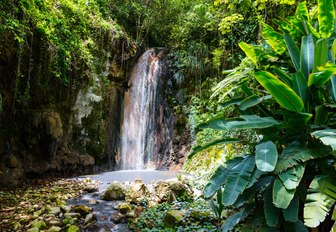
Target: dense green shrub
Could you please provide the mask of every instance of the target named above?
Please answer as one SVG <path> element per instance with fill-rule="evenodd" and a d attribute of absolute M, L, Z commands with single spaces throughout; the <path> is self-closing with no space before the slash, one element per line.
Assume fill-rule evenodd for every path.
<path fill-rule="evenodd" d="M 295 15 L 281 22 L 278 31 L 263 23 L 262 37 L 266 40 L 263 44 L 253 46 L 241 41 L 240 46 L 254 64 L 242 75 L 233 74 L 221 83 L 220 88 L 233 77 L 245 94 L 245 98 L 236 98 L 227 103 L 236 105 L 241 111 L 239 118 L 230 118 L 218 117 L 197 126 L 201 128 L 209 128 L 226 131 L 245 129 L 254 129 L 259 135 L 259 140 L 255 142 L 233 138 L 226 138 L 212 142 L 202 147 L 195 147 L 196 152 L 215 144 L 238 142 L 249 144 L 253 149 L 250 154 L 231 159 L 217 169 L 204 190 L 205 197 L 211 197 L 217 193 L 223 206 L 233 207 L 235 212 L 228 218 L 223 226 L 223 231 L 232 230 L 238 223 L 242 227 L 259 229 L 294 231 L 309 231 L 305 226 L 313 228 L 319 226 L 323 232 L 330 230 L 331 224 L 327 217 L 336 201 L 335 158 L 336 133 L 335 126 L 335 76 L 336 72 L 334 43 L 336 31 L 334 25 L 334 6 L 332 1 L 320 0 L 316 11 L 309 14 L 305 2 L 299 4 Z"/>

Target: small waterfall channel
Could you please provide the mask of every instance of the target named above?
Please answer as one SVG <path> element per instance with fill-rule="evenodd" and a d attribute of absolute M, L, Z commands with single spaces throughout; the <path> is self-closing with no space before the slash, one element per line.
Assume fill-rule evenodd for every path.
<path fill-rule="evenodd" d="M 169 165 L 169 161 L 172 150 L 172 144 L 171 140 L 174 121 L 173 116 L 164 98 L 164 67 L 165 63 L 162 59 L 163 53 L 154 51 L 152 48 L 143 54 L 135 65 L 133 69 L 129 83 L 130 88 L 125 92 L 124 99 L 124 110 L 122 127 L 121 132 L 121 157 L 119 166 L 121 170 L 166 169 Z"/>

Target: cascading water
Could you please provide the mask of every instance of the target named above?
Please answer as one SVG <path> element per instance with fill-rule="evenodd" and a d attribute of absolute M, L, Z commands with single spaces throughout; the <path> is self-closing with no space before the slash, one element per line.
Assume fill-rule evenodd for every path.
<path fill-rule="evenodd" d="M 167 165 L 172 150 L 171 135 L 171 129 L 173 125 L 173 118 L 168 106 L 164 101 L 162 88 L 163 84 L 162 78 L 162 68 L 164 64 L 160 58 L 161 54 L 157 54 L 152 50 L 147 50 L 139 59 L 133 70 L 130 80 L 130 88 L 125 92 L 124 101 L 124 114 L 121 132 L 121 152 L 120 169 L 135 169 L 139 170 L 144 169 L 159 169 Z"/>

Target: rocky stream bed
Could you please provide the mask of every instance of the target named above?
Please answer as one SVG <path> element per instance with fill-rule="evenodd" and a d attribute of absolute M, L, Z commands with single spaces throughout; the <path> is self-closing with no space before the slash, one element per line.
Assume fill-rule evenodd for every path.
<path fill-rule="evenodd" d="M 166 180 L 158 180 L 145 184 L 142 179 L 136 179 L 132 181 L 121 182 L 117 181 L 98 181 L 99 178 L 93 176 L 73 179 L 58 179 L 36 180 L 23 187 L 13 189 L 7 188 L 2 188 L 0 192 L 0 231 L 26 231 L 31 232 L 46 231 L 55 232 L 60 231 L 71 232 L 82 231 L 93 232 L 97 231 L 101 232 L 108 231 L 124 232 L 133 231 L 142 231 L 141 223 L 145 223 L 146 226 L 154 228 L 160 218 L 152 218 L 152 223 L 148 220 L 138 221 L 140 215 L 152 207 L 160 204 L 176 202 L 179 200 L 193 199 L 195 192 L 186 182 L 177 180 L 177 178 Z M 166 227 L 171 228 L 179 224 L 187 213 L 192 214 L 183 210 L 168 210 L 168 207 L 161 216 L 160 223 Z M 211 218 L 211 215 L 205 215 L 198 212 L 196 216 L 199 215 L 204 218 Z M 169 176 L 163 176 L 163 179 L 169 178 Z M 121 176 L 125 177 L 125 173 Z"/>

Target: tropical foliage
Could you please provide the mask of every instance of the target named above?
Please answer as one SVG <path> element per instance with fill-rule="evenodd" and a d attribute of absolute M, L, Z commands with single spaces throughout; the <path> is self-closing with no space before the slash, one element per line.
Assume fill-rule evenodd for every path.
<path fill-rule="evenodd" d="M 258 45 L 252 45 L 242 42 L 239 45 L 251 61 L 250 67 L 243 70 L 237 68 L 217 86 L 217 94 L 227 94 L 221 90 L 230 82 L 240 86 L 240 91 L 231 91 L 232 100 L 221 105 L 234 105 L 241 112 L 239 118 L 231 118 L 217 117 L 199 125 L 199 129 L 209 128 L 224 131 L 252 129 L 258 133 L 259 140 L 255 143 L 235 138 L 224 138 L 194 149 L 190 157 L 213 144 L 237 142 L 247 144 L 252 147 L 250 154 L 233 158 L 219 167 L 212 176 L 204 191 L 204 197 L 209 198 L 216 194 L 223 206 L 233 208 L 233 212 L 223 225 L 223 231 L 230 231 L 239 223 L 255 231 L 261 229 L 293 231 L 308 231 L 305 227 L 320 227 L 322 232 L 330 228 L 329 222 L 324 223 L 336 200 L 335 163 L 336 134 L 335 123 L 335 83 L 336 79 L 335 48 L 334 6 L 333 1 L 319 0 L 317 9 L 309 13 L 306 3 L 302 2 L 298 4 L 295 15 L 277 23 L 277 30 L 265 23 L 261 35 L 265 42 Z"/>

